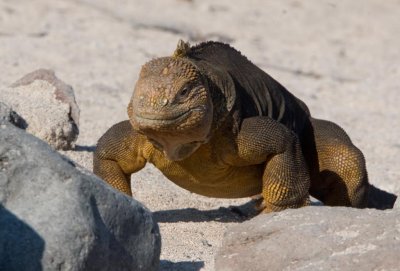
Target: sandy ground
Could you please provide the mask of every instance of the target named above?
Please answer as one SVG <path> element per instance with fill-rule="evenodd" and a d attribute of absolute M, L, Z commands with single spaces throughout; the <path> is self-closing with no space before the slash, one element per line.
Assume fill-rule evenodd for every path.
<path fill-rule="evenodd" d="M 284 85 L 293 93 L 308 104 L 314 117 L 332 120 L 344 127 L 355 143 L 365 154 L 371 183 L 391 192 L 400 194 L 400 144 L 398 140 L 400 125 L 400 19 L 400 0 L 306 1 L 254 1 L 168 0 L 162 1 L 94 0 L 46 1 L 0 0 L 0 56 L 1 70 L 0 85 L 9 85 L 27 73 L 39 68 L 53 69 L 59 78 L 73 86 L 81 110 L 80 135 L 76 150 L 67 152 L 68 156 L 90 170 L 92 166 L 92 152 L 98 138 L 113 124 L 127 118 L 126 107 L 141 65 L 152 58 L 171 54 L 180 38 L 196 43 L 205 40 L 218 40 L 230 43 Z M 213 199 L 195 195 L 178 187 L 164 178 L 154 167 L 148 166 L 132 178 L 135 197 L 153 211 L 161 229 L 162 239 L 161 270 L 214 270 L 213 256 L 220 245 L 225 228 L 245 220 L 233 206 L 245 205 L 250 199 L 230 200 Z"/>

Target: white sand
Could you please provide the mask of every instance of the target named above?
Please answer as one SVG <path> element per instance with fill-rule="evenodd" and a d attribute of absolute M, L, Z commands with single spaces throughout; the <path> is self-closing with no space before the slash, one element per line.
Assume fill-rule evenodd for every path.
<path fill-rule="evenodd" d="M 53 1 L 49 0 L 21 1 L 0 1 L 0 52 L 1 70 L 0 85 L 9 85 L 27 73 L 39 68 L 53 69 L 59 78 L 73 86 L 81 110 L 80 131 L 77 150 L 66 154 L 91 171 L 92 150 L 98 138 L 113 124 L 127 118 L 126 107 L 141 65 L 153 57 L 171 55 L 179 38 L 196 42 L 209 39 L 227 41 L 288 88 L 293 93 L 308 104 L 314 116 L 335 121 L 349 133 L 354 142 L 365 154 L 371 183 L 391 192 L 400 193 L 400 120 L 400 19 L 400 2 L 392 0 L 380 1 L 365 0 L 345 1 L 229 1 L 171 0 L 157 1 L 97 0 Z M 159 220 L 163 242 L 161 270 L 213 270 L 213 256 L 220 245 L 224 230 L 229 226 L 242 220 L 240 216 L 227 209 L 218 210 L 221 206 L 240 205 L 249 200 L 219 200 L 195 195 L 181 189 L 165 179 L 157 170 L 150 166 L 132 177 L 136 198 L 150 208 Z"/>

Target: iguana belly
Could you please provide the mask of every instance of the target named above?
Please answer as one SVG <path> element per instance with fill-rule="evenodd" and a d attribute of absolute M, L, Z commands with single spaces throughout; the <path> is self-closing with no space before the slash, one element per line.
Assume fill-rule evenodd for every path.
<path fill-rule="evenodd" d="M 159 154 L 152 157 L 151 162 L 170 180 L 179 186 L 192 192 L 205 196 L 221 198 L 236 198 L 252 196 L 261 193 L 262 187 L 262 178 L 264 165 L 255 165 L 239 167 L 231 166 L 225 164 L 220 161 L 199 155 L 194 155 L 188 159 L 181 161 L 175 162 L 167 160 L 160 152 Z"/>

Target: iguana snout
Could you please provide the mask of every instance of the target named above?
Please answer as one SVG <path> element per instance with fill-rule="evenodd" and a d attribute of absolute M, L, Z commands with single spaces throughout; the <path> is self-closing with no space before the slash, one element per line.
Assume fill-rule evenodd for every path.
<path fill-rule="evenodd" d="M 212 124 L 213 111 L 213 107 L 209 91 L 201 74 L 195 66 L 184 59 L 171 57 L 166 57 L 153 60 L 147 63 L 143 66 L 138 80 L 136 84 L 128 110 L 129 117 L 134 129 L 147 136 L 154 146 L 163 151 L 168 158 L 172 160 L 180 160 L 192 154 L 200 145 L 208 140 Z"/>

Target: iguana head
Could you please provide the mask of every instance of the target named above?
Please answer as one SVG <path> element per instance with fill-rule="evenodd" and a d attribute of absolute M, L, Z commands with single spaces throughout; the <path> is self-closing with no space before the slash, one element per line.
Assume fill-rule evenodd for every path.
<path fill-rule="evenodd" d="M 129 117 L 134 129 L 140 133 L 144 134 L 155 147 L 163 151 L 167 158 L 174 161 L 181 160 L 191 155 L 202 144 L 208 141 L 210 134 L 213 118 L 213 106 L 212 102 L 206 81 L 197 67 L 187 59 L 182 57 L 173 56 L 155 59 L 147 63 L 142 67 L 139 78 L 136 84 L 128 109 Z"/>

